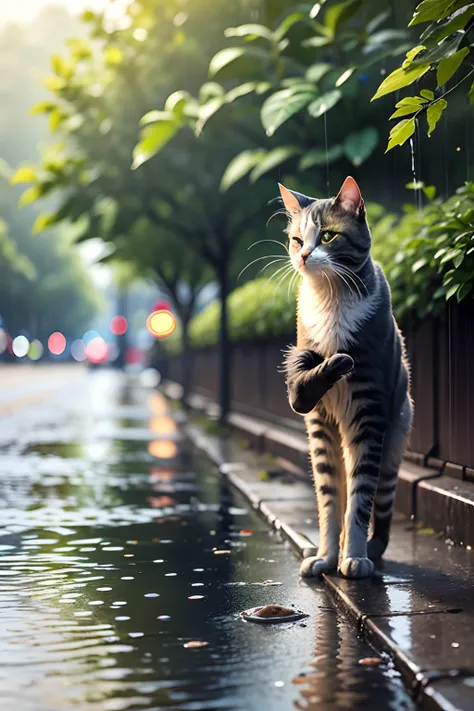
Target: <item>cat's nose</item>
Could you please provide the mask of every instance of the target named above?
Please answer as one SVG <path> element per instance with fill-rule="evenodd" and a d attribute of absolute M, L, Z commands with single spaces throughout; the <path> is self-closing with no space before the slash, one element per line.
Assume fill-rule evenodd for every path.
<path fill-rule="evenodd" d="M 304 245 L 299 254 L 300 267 L 301 266 L 303 266 L 306 262 L 306 261 L 313 250 L 310 246 L 306 245 Z"/>

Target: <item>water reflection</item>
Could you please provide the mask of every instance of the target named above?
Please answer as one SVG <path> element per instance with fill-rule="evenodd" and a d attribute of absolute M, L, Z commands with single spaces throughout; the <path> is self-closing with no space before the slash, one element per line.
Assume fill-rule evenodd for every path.
<path fill-rule="evenodd" d="M 320 611 L 329 604 L 324 592 L 298 586 L 297 567 L 288 550 L 240 501 L 236 501 L 213 468 L 182 442 L 128 438 L 129 428 L 145 430 L 148 422 L 169 418 L 163 397 L 153 394 L 144 409 L 145 395 L 133 388 L 124 396 L 114 375 L 93 373 L 65 398 L 53 402 L 40 421 L 28 420 L 29 444 L 25 454 L 6 449 L 0 456 L 0 694 L 5 708 L 18 707 L 19 711 L 150 709 L 282 709 L 310 701 L 291 681 L 305 670 L 315 677 L 311 693 L 318 696 L 322 709 L 367 707 L 372 692 L 366 681 L 384 690 L 384 708 L 406 708 L 395 704 L 404 699 L 399 679 L 387 679 L 382 670 L 360 668 L 357 659 L 372 653 L 333 612 Z M 279 630 L 252 629 L 237 617 L 241 610 L 267 603 L 294 604 L 311 614 L 307 624 Z M 44 430 L 46 420 L 53 434 L 45 451 L 34 435 Z M 173 446 L 172 464 L 155 453 L 157 445 Z M 323 666 L 307 666 L 308 655 L 316 640 L 316 661 Z M 185 647 L 191 641 L 207 642 L 206 647 Z M 21 433 L 25 421 L 9 424 Z"/>

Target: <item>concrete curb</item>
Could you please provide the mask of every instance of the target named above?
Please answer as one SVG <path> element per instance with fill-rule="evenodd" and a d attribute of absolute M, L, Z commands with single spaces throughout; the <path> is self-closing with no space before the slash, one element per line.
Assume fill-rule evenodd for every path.
<path fill-rule="evenodd" d="M 368 581 L 348 581 L 336 576 L 324 576 L 324 581 L 339 608 L 351 619 L 361 635 L 368 640 L 378 652 L 388 654 L 421 708 L 430 711 L 467 711 L 474 708 L 474 684 L 469 686 L 462 684 L 467 675 L 474 683 L 474 671 L 458 668 L 443 671 L 438 668 L 445 658 L 440 650 L 439 660 L 430 668 L 425 668 L 423 654 L 409 653 L 396 643 L 396 635 L 390 633 L 390 620 L 402 617 L 406 620 L 423 615 L 434 617 L 452 618 L 451 613 L 459 611 L 445 604 L 432 605 L 422 601 L 419 608 L 411 608 L 400 612 L 389 606 L 386 611 L 383 590 L 393 584 L 397 592 L 414 585 L 413 581 L 402 576 L 380 575 L 381 586 Z M 282 489 L 280 484 L 270 483 L 272 499 L 258 478 L 258 461 L 254 462 L 252 470 L 252 456 L 246 450 L 208 435 L 197 425 L 190 423 L 184 428 L 192 443 L 205 452 L 233 488 L 240 493 L 268 524 L 280 533 L 301 558 L 317 552 L 317 541 L 313 540 L 314 522 L 306 529 L 304 512 L 316 509 L 308 483 L 295 480 L 290 488 Z M 381 603 L 380 613 L 367 612 L 367 599 L 375 599 L 375 606 Z M 290 518 L 299 507 L 301 512 L 299 525 L 294 525 Z M 469 623 L 464 633 L 469 634 Z"/>

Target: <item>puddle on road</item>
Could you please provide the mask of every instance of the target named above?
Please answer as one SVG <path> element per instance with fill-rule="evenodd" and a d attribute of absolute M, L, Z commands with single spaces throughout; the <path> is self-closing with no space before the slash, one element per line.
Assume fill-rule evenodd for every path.
<path fill-rule="evenodd" d="M 127 709 L 277 709 L 394 709 L 414 709 L 396 672 L 389 665 L 361 666 L 358 661 L 375 654 L 335 612 L 324 589 L 315 590 L 298 583 L 297 564 L 291 553 L 241 501 L 233 498 L 210 464 L 185 443 L 176 441 L 179 456 L 161 461 L 148 452 L 148 439 L 119 438 L 121 423 L 142 429 L 147 426 L 144 393 L 131 402 L 117 402 L 117 378 L 102 372 L 81 385 L 83 417 L 70 405 L 66 413 L 57 407 L 48 415 L 60 434 L 61 426 L 74 427 L 74 442 L 34 442 L 34 422 L 30 420 L 29 443 L 22 454 L 0 454 L 0 691 L 4 707 L 27 711 L 119 711 Z M 303 609 L 310 617 L 281 627 L 250 625 L 239 618 L 240 611 L 271 603 Z M 152 395 L 158 414 L 149 415 L 156 433 L 161 422 L 172 433 L 162 398 Z M 93 438 L 96 431 L 113 432 L 113 439 Z M 38 432 L 45 424 L 36 422 Z"/>

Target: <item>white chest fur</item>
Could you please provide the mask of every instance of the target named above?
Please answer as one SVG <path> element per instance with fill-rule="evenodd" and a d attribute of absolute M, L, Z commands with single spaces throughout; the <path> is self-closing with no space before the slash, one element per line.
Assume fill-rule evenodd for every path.
<path fill-rule="evenodd" d="M 348 347 L 355 341 L 358 329 L 374 312 L 377 306 L 378 298 L 377 292 L 362 298 L 345 295 L 334 287 L 329 288 L 329 284 L 311 282 L 307 279 L 303 278 L 300 289 L 298 301 L 298 313 L 307 335 L 320 355 L 327 357 Z"/>

